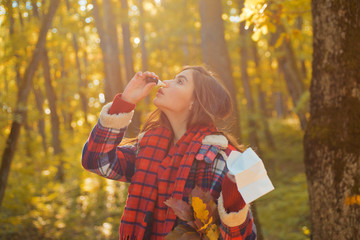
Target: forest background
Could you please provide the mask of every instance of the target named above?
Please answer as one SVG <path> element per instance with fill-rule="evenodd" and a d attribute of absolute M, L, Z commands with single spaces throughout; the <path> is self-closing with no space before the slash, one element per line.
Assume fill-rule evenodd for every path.
<path fill-rule="evenodd" d="M 162 79 L 171 79 L 186 65 L 200 65 L 204 63 L 216 72 L 230 90 L 235 102 L 235 111 L 230 121 L 225 123 L 242 144 L 253 147 L 262 158 L 276 190 L 255 201 L 254 206 L 260 239 L 310 239 L 311 231 L 309 201 L 304 162 L 303 138 L 310 115 L 310 94 L 309 89 L 312 75 L 313 27 L 310 0 L 245 0 L 179 0 L 175 1 L 163 0 L 55 0 L 51 1 L 23 0 L 14 1 L 2 0 L 0 6 L 0 143 L 2 154 L 0 204 L 0 239 L 117 239 L 120 220 L 127 195 L 127 184 L 108 180 L 85 171 L 81 165 L 82 148 L 98 118 L 102 106 L 123 90 L 136 71 L 153 71 Z M 133 121 L 127 132 L 127 136 L 135 136 L 146 116 L 154 107 L 151 100 L 155 93 L 155 89 L 149 97 L 138 103 Z"/>

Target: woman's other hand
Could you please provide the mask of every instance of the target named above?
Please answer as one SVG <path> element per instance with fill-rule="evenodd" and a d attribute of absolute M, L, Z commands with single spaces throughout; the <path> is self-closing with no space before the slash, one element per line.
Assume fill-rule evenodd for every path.
<path fill-rule="evenodd" d="M 143 73 L 141 72 L 137 72 L 127 85 L 122 95 L 122 99 L 130 103 L 135 104 L 148 95 L 153 87 L 156 86 L 156 82 L 149 82 L 149 83 L 144 80 L 148 77 L 159 79 L 158 78 L 158 76 L 152 72 L 147 71 Z"/>

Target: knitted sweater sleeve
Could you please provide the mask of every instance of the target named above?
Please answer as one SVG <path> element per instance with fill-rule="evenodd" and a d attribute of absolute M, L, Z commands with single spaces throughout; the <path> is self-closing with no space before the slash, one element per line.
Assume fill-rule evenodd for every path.
<path fill-rule="evenodd" d="M 129 182 L 134 173 L 136 156 L 136 145 L 131 145 L 119 146 L 119 145 L 123 138 L 128 125 L 130 124 L 134 111 L 135 105 L 124 101 L 121 98 L 121 94 L 115 95 L 115 97 L 113 102 L 107 104 L 102 108 L 98 122 L 97 122 L 83 148 L 82 155 L 82 166 L 89 171 L 110 179 Z"/>
<path fill-rule="evenodd" d="M 242 197 L 237 188 L 236 183 L 232 182 L 227 175 L 228 170 L 225 166 L 221 176 L 223 176 L 222 180 L 221 189 L 220 195 L 218 199 L 218 210 L 220 217 L 220 223 L 219 227 L 220 231 L 220 239 L 232 240 L 233 239 L 239 240 L 243 239 L 250 240 L 256 240 L 256 228 L 254 224 L 252 214 L 250 209 L 250 205 L 245 203 Z M 223 164 L 226 165 L 226 157 L 230 154 L 231 150 L 227 149 L 225 155 L 219 154 L 218 162 L 223 161 Z"/>
<path fill-rule="evenodd" d="M 114 98 L 113 102 L 108 112 L 110 114 L 128 113 L 132 111 L 135 107 L 137 105 L 128 102 L 124 100 L 121 98 L 122 94 L 123 93 L 118 93 Z"/>
<path fill-rule="evenodd" d="M 245 205 L 246 204 L 240 193 L 237 189 L 236 183 L 230 180 L 228 176 L 226 174 L 225 176 L 222 185 L 222 190 L 224 209 L 225 209 L 227 213 L 233 212 L 237 212 L 242 209 Z"/>

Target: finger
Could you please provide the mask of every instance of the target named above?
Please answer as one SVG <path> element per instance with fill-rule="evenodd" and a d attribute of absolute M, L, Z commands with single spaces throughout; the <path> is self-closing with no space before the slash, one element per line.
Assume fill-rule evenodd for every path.
<path fill-rule="evenodd" d="M 160 78 L 153 72 L 151 72 L 152 76 L 158 79 Z"/>
<path fill-rule="evenodd" d="M 138 71 L 135 75 L 135 77 L 138 77 L 142 75 L 143 73 L 140 71 Z"/>
<path fill-rule="evenodd" d="M 144 73 L 145 76 L 152 76 L 151 73 L 152 72 L 146 71 Z"/>
<path fill-rule="evenodd" d="M 151 90 L 155 85 L 156 87 L 156 83 L 152 82 L 149 83 L 145 85 L 147 86 L 144 87 L 144 91 L 146 94 L 147 95 Z"/>
<path fill-rule="evenodd" d="M 144 71 L 144 75 L 147 77 L 157 78 L 158 80 L 158 76 L 153 72 L 146 71 L 145 73 Z"/>

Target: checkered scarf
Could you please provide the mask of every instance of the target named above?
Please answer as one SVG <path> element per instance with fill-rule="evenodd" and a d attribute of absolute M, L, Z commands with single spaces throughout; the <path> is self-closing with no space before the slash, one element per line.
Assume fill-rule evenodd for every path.
<path fill-rule="evenodd" d="M 177 143 L 175 146 L 169 147 L 170 141 L 172 134 L 168 129 L 162 127 L 147 131 L 139 143 L 139 151 L 135 165 L 136 171 L 129 186 L 128 197 L 121 221 L 120 232 L 120 239 L 142 239 L 149 233 L 145 233 L 147 226 L 152 222 L 156 222 L 155 231 L 161 233 L 166 233 L 170 232 L 176 220 L 176 216 L 173 211 L 164 204 L 164 201 L 171 197 L 179 199 L 182 199 L 185 186 L 192 165 L 196 155 L 201 147 L 203 138 L 217 131 L 217 129 L 213 127 L 196 126 L 187 130 L 187 131 Z"/>

